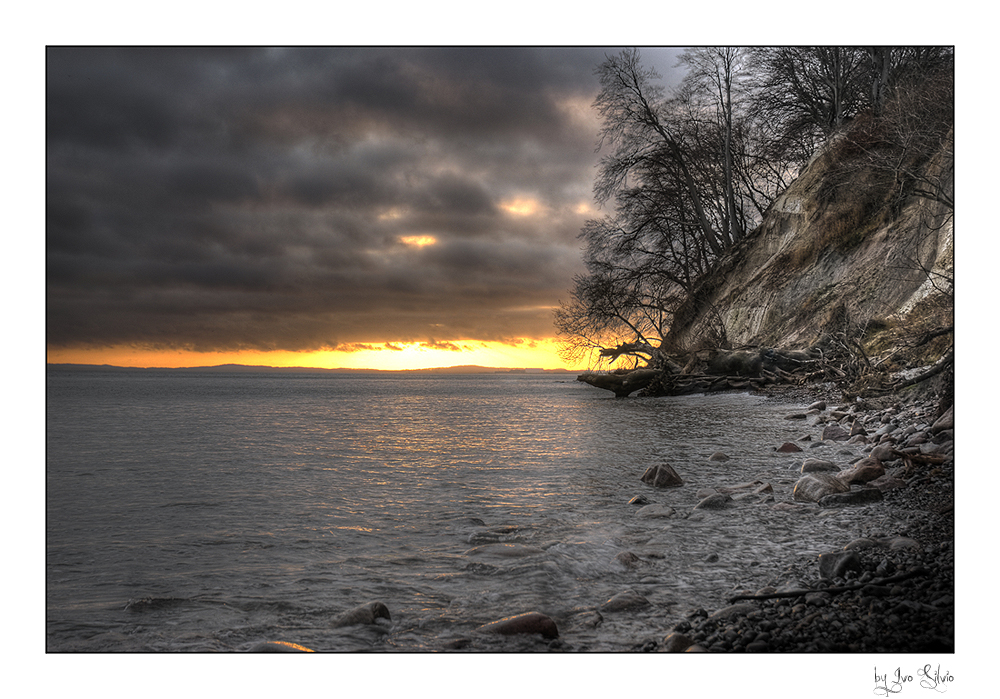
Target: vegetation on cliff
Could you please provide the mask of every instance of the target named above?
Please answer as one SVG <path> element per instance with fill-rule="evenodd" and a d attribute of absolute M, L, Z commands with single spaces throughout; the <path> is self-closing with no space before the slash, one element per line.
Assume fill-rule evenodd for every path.
<path fill-rule="evenodd" d="M 953 52 L 947 47 L 806 47 L 773 49 L 704 48 L 687 51 L 680 60 L 689 72 L 668 97 L 633 49 L 608 58 L 598 69 L 602 90 L 594 105 L 602 117 L 601 147 L 606 151 L 595 185 L 595 197 L 609 212 L 583 229 L 587 273 L 576 279 L 570 302 L 562 304 L 555 317 L 566 356 L 621 373 L 642 367 L 660 372 L 646 384 L 658 392 L 691 392 L 695 386 L 740 387 L 747 380 L 835 380 L 850 391 L 878 391 L 914 379 L 891 373 L 950 359 L 952 302 L 953 147 Z M 773 359 L 794 350 L 810 352 L 793 370 Z M 690 381 L 691 377 L 721 376 L 728 381 Z"/>

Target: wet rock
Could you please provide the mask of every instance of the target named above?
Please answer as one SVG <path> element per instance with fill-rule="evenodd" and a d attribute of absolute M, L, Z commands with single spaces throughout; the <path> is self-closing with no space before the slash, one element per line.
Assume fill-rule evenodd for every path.
<path fill-rule="evenodd" d="M 789 420 L 804 420 L 809 416 L 805 413 L 794 413 L 785 416 L 784 419 Z"/>
<path fill-rule="evenodd" d="M 378 619 L 382 619 L 391 620 L 389 611 L 385 604 L 378 601 L 374 601 L 359 606 L 345 612 L 335 617 L 328 625 L 332 628 L 365 624 L 375 624 Z"/>
<path fill-rule="evenodd" d="M 482 625 L 475 630 L 481 632 L 502 634 L 500 635 L 539 634 L 546 638 L 557 638 L 559 634 L 555 622 L 548 616 L 536 611 L 525 613 L 508 617 Z"/>
<path fill-rule="evenodd" d="M 869 456 L 862 459 L 846 470 L 839 473 L 837 477 L 845 483 L 849 484 L 860 483 L 865 483 L 877 479 L 885 474 L 885 470 L 880 461 L 872 456 Z"/>
<path fill-rule="evenodd" d="M 687 648 L 685 652 L 708 652 L 708 649 L 703 646 L 699 644 L 694 644 Z"/>
<path fill-rule="evenodd" d="M 860 556 L 853 550 L 846 550 L 821 554 L 819 557 L 819 571 L 822 578 L 829 580 L 840 577 L 846 577 L 847 571 L 852 571 L 860 573 L 862 569 L 862 562 Z"/>
<path fill-rule="evenodd" d="M 834 507 L 866 504 L 883 500 L 884 496 L 880 489 L 872 487 L 866 487 L 842 493 L 833 493 L 822 497 L 818 500 L 818 504 L 822 507 Z"/>
<path fill-rule="evenodd" d="M 909 549 L 922 550 L 920 544 L 914 539 L 907 537 L 894 537 L 889 543 L 888 549 L 892 550 Z"/>
<path fill-rule="evenodd" d="M 855 420 L 852 424 L 850 432 L 850 436 L 852 437 L 860 435 L 862 436 L 867 435 L 867 431 L 860 420 Z"/>
<path fill-rule="evenodd" d="M 838 424 L 831 424 L 823 428 L 821 439 L 824 441 L 845 441 L 851 437 L 850 433 Z"/>
<path fill-rule="evenodd" d="M 630 500 L 628 504 L 633 505 L 646 505 L 651 502 L 643 495 L 639 495 L 634 497 Z"/>
<path fill-rule="evenodd" d="M 936 434 L 943 431 L 954 429 L 954 408 L 952 406 L 933 423 L 930 429 L 931 434 Z"/>
<path fill-rule="evenodd" d="M 803 450 L 792 442 L 786 442 L 776 449 L 777 452 L 784 453 L 789 453 L 800 452 Z"/>
<path fill-rule="evenodd" d="M 867 537 L 863 537 L 851 541 L 845 546 L 845 550 L 859 550 L 871 548 L 876 548 L 880 546 L 880 543 L 876 540 Z"/>
<path fill-rule="evenodd" d="M 868 485 L 875 487 L 884 492 L 895 489 L 906 487 L 906 482 L 887 474 L 886 474 L 868 483 Z"/>
<path fill-rule="evenodd" d="M 717 451 L 710 456 L 709 459 L 711 461 L 723 462 L 727 461 L 731 458 L 721 451 Z"/>
<path fill-rule="evenodd" d="M 826 410 L 827 404 L 825 401 L 817 401 L 807 407 L 807 410 L 817 410 L 822 411 Z"/>
<path fill-rule="evenodd" d="M 662 464 L 650 467 L 643 475 L 641 481 L 656 488 L 678 487 L 683 485 L 683 481 L 677 472 L 668 464 Z"/>
<path fill-rule="evenodd" d="M 812 458 L 808 458 L 803 463 L 800 472 L 804 474 L 806 473 L 825 472 L 839 472 L 841 468 L 831 461 Z"/>
<path fill-rule="evenodd" d="M 825 473 L 811 473 L 805 475 L 797 481 L 793 489 L 793 500 L 800 502 L 819 502 L 821 498 L 831 494 L 848 492 L 850 487 L 835 476 Z"/>
<path fill-rule="evenodd" d="M 623 551 L 615 556 L 615 560 L 626 568 L 631 569 L 637 568 L 641 563 L 641 559 L 633 553 L 628 551 Z"/>
<path fill-rule="evenodd" d="M 670 634 L 664 638 L 661 648 L 661 652 L 684 652 L 694 645 L 694 641 L 684 634 L 675 632 Z"/>
<path fill-rule="evenodd" d="M 603 617 L 597 609 L 591 608 L 573 610 L 568 620 L 569 625 L 574 628 L 579 627 L 594 629 L 603 622 Z"/>
<path fill-rule="evenodd" d="M 670 518 L 676 516 L 676 511 L 672 507 L 661 504 L 650 504 L 641 508 L 636 512 L 636 516 L 640 518 Z"/>
<path fill-rule="evenodd" d="M 633 610 L 649 606 L 649 601 L 644 597 L 638 593 L 632 590 L 626 590 L 617 594 L 599 606 L 599 611 L 607 613 Z"/>
<path fill-rule="evenodd" d="M 698 503 L 694 509 L 725 509 L 732 500 L 729 494 L 721 493 L 716 493 L 705 498 Z"/>
<path fill-rule="evenodd" d="M 314 652 L 313 650 L 295 643 L 280 641 L 268 641 L 259 643 L 252 647 L 248 652 L 255 653 L 298 653 L 303 652 L 310 653 Z"/>

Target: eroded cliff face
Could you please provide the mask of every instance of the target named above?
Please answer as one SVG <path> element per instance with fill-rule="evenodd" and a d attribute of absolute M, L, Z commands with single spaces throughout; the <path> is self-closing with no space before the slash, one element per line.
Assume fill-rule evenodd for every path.
<path fill-rule="evenodd" d="M 815 158 L 785 192 L 772 204 L 757 230 L 737 246 L 701 288 L 697 300 L 680 311 L 668 338 L 669 346 L 681 351 L 720 345 L 801 348 L 813 345 L 824 335 L 847 332 L 859 338 L 870 337 L 873 329 L 912 322 L 927 311 L 927 300 L 953 277 L 953 210 L 946 204 L 912 192 L 902 197 L 885 167 L 867 168 L 864 162 L 845 162 L 832 146 Z M 921 173 L 940 187 L 940 192 L 951 199 L 953 151 L 950 143 L 921 165 Z"/>

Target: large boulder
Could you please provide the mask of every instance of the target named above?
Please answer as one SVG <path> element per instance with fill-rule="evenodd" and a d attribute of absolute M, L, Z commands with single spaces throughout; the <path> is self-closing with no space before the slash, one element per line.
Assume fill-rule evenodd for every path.
<path fill-rule="evenodd" d="M 810 458 L 804 461 L 801 468 L 801 473 L 830 472 L 837 472 L 842 470 L 832 461 Z"/>
<path fill-rule="evenodd" d="M 834 441 L 845 441 L 849 439 L 851 435 L 850 433 L 838 424 L 832 424 L 824 427 L 822 434 L 821 439 L 825 441 L 829 440 Z"/>
<path fill-rule="evenodd" d="M 880 461 L 871 455 L 860 460 L 848 469 L 837 474 L 838 478 L 845 483 L 850 484 L 859 483 L 863 484 L 881 477 L 885 474 L 885 470 Z"/>
<path fill-rule="evenodd" d="M 641 478 L 641 481 L 656 488 L 678 487 L 683 485 L 683 481 L 677 472 L 667 463 L 649 467 Z"/>
<path fill-rule="evenodd" d="M 525 613 L 508 617 L 491 622 L 478 627 L 476 631 L 505 635 L 528 634 L 539 634 L 546 638 L 558 638 L 558 630 L 554 621 L 546 615 L 536 611 Z"/>
<path fill-rule="evenodd" d="M 825 473 L 811 473 L 805 475 L 798 480 L 793 489 L 793 500 L 800 502 L 819 502 L 824 496 L 836 493 L 841 493 L 850 491 L 849 486 L 835 476 Z"/>
<path fill-rule="evenodd" d="M 648 600 L 638 593 L 632 590 L 626 590 L 615 595 L 599 606 L 599 611 L 607 613 L 633 610 L 648 606 L 650 604 Z"/>

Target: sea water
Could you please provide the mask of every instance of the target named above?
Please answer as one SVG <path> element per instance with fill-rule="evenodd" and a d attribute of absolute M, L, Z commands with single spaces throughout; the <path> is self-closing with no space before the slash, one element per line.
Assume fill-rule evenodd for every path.
<path fill-rule="evenodd" d="M 497 637 L 477 632 L 479 625 L 532 610 L 554 618 L 561 634 L 553 649 L 576 651 L 628 651 L 663 635 L 693 609 L 725 607 L 727 597 L 780 572 L 793 557 L 842 546 L 859 510 L 784 512 L 754 498 L 733 501 L 725 510 L 694 510 L 701 489 L 758 481 L 772 484 L 776 500 L 789 500 L 804 454 L 780 454 L 775 447 L 819 430 L 784 417 L 803 408 L 736 393 L 668 398 L 619 398 L 559 374 L 246 373 L 215 371 L 120 371 L 49 368 L 47 373 L 46 554 L 46 635 L 48 652 L 246 651 L 265 641 L 296 643 L 318 651 L 523 651 L 549 648 L 539 637 Z M 392 616 L 371 625 L 330 627 L 339 613 L 374 600 L 384 603 Z M 684 487 L 656 490 L 639 481 L 647 467 L 667 462 L 684 478 Z M 623 590 L 634 592 L 649 603 L 635 610 L 592 612 Z M 673 518 L 647 518 L 631 500 L 636 496 L 676 509 Z M 615 557 L 626 551 L 640 561 L 629 567 Z M 823 447 L 823 458 L 850 460 Z M 731 460 L 709 460 L 719 450 Z"/>

